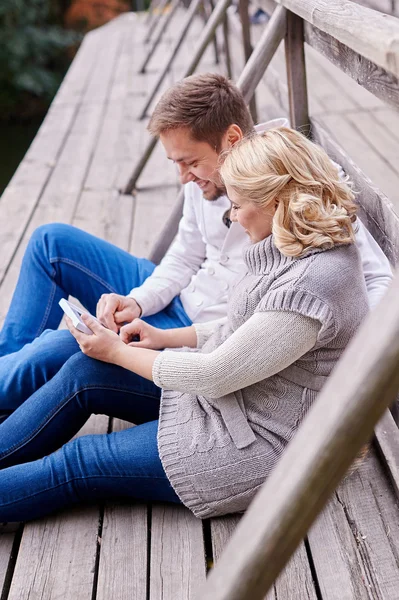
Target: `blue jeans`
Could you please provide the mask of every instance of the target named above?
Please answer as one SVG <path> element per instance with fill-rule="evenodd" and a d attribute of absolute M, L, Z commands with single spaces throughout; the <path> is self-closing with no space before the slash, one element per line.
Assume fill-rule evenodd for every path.
<path fill-rule="evenodd" d="M 180 502 L 165 474 L 157 450 L 157 436 L 160 390 L 154 383 L 138 377 L 130 371 L 92 359 L 80 353 L 75 353 L 51 380 L 44 385 L 6 419 L 0 426 L 0 521 L 30 520 L 77 503 L 119 498 Z M 137 423 L 135 427 L 116 433 L 84 436 L 66 444 L 93 413 L 100 413 Z"/>
<path fill-rule="evenodd" d="M 58 301 L 71 295 L 79 299 L 88 310 L 94 314 L 100 294 L 114 292 L 125 296 L 134 287 L 140 286 L 156 267 L 147 259 L 137 258 L 107 242 L 69 225 L 55 223 L 39 227 L 32 235 L 24 256 L 20 274 L 10 307 L 0 335 L 0 422 L 56 374 L 69 358 L 80 350 L 69 330 L 56 331 L 63 314 Z M 191 325 L 191 321 L 183 309 L 180 299 L 176 297 L 164 310 L 144 319 L 155 327 L 171 328 Z"/>

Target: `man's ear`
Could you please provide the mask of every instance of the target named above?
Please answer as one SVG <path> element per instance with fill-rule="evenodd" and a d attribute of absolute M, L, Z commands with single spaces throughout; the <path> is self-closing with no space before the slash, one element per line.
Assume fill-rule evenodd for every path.
<path fill-rule="evenodd" d="M 226 144 L 227 142 L 228 148 L 232 146 L 243 138 L 243 133 L 240 127 L 236 124 L 231 124 L 228 128 L 225 134 Z"/>

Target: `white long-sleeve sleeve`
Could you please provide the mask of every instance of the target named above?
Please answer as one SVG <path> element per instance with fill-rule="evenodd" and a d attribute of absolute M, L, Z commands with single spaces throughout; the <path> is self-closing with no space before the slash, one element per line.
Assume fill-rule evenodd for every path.
<path fill-rule="evenodd" d="M 320 327 L 320 322 L 297 313 L 285 311 L 257 312 L 240 327 L 217 348 L 209 353 L 200 353 L 165 351 L 159 354 L 153 365 L 153 380 L 160 387 L 166 389 L 199 394 L 213 398 L 220 397 L 253 384 L 277 373 L 287 367 L 301 357 L 315 345 Z"/>
<path fill-rule="evenodd" d="M 359 219 L 357 219 L 356 243 L 361 257 L 363 273 L 365 280 L 370 308 L 374 308 L 378 303 L 384 294 L 391 282 L 392 278 L 392 272 L 389 261 L 377 243 Z"/>
<path fill-rule="evenodd" d="M 133 288 L 128 295 L 134 298 L 142 308 L 142 315 L 147 316 L 157 313 L 167 306 L 189 283 L 192 277 L 200 268 L 206 257 L 206 244 L 199 229 L 195 216 L 195 212 L 190 205 L 192 201 L 185 187 L 185 200 L 183 208 L 183 214 L 176 237 L 170 248 L 161 262 L 154 270 L 150 277 L 139 287 Z"/>

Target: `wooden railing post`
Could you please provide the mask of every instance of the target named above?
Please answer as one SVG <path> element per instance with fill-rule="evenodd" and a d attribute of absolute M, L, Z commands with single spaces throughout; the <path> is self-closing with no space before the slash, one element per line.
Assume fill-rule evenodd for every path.
<path fill-rule="evenodd" d="M 307 136 L 310 132 L 310 127 L 308 109 L 308 105 L 304 43 L 303 20 L 295 14 L 288 10 L 287 15 L 287 28 L 285 40 L 285 49 L 289 102 L 291 127 L 299 130 Z"/>
<path fill-rule="evenodd" d="M 245 63 L 247 63 L 251 55 L 253 50 L 251 42 L 250 30 L 249 11 L 249 0 L 239 0 L 239 10 L 240 18 L 242 29 L 242 37 L 244 53 Z M 249 103 L 249 107 L 254 123 L 258 122 L 257 114 L 256 97 L 254 92 Z"/>
<path fill-rule="evenodd" d="M 260 39 L 244 68 L 238 80 L 237 85 L 242 92 L 247 102 L 251 99 L 257 86 L 276 51 L 286 32 L 286 9 L 279 5 L 275 10 Z"/>

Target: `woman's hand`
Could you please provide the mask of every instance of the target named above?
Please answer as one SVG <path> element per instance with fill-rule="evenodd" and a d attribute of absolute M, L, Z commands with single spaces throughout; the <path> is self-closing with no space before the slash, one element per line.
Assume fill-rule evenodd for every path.
<path fill-rule="evenodd" d="M 121 341 L 130 346 L 152 349 L 156 350 L 165 348 L 166 342 L 166 338 L 165 331 L 152 326 L 140 319 L 136 318 L 131 322 L 121 327 L 120 332 Z"/>
<path fill-rule="evenodd" d="M 87 314 L 81 314 L 82 320 L 93 333 L 92 335 L 81 332 L 75 327 L 69 317 L 65 317 L 67 326 L 69 330 L 78 343 L 82 352 L 88 356 L 105 362 L 116 363 L 118 353 L 126 346 L 117 334 L 100 324 L 92 317 Z"/>

